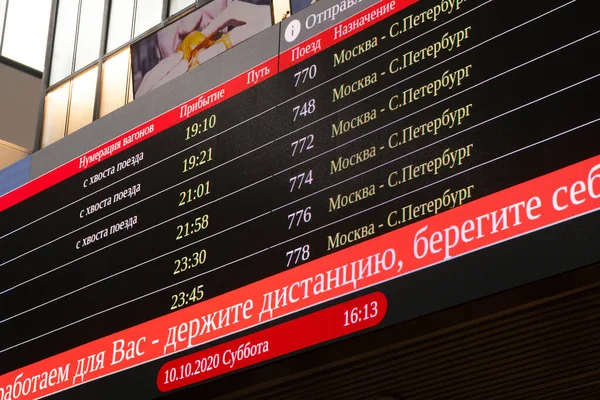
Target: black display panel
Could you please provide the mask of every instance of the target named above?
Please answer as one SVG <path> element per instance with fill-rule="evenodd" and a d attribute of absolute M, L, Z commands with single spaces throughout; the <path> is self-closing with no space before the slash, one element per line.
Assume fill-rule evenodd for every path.
<path fill-rule="evenodd" d="M 147 138 L 98 162 L 82 155 L 78 172 L 0 212 L 0 395 L 11 398 L 156 398 L 182 388 L 365 330 L 397 323 L 513 287 L 597 262 L 600 258 L 600 143 L 597 92 L 600 87 L 600 69 L 595 61 L 600 41 L 600 28 L 590 2 L 549 0 L 543 4 L 515 1 L 383 1 L 355 14 L 349 6 L 340 23 L 281 53 L 279 57 L 241 77 L 244 82 L 263 73 L 265 79 L 223 99 L 209 105 L 178 123 L 166 123 L 167 116 L 158 117 Z M 314 21 L 327 20 L 341 3 L 322 2 L 291 17 L 304 29 Z M 282 43 L 294 21 L 282 26 Z M 188 108 L 174 110 L 181 117 Z"/>

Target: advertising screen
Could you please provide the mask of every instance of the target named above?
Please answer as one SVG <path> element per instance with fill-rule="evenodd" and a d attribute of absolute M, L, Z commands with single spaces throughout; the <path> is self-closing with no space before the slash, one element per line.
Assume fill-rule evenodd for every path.
<path fill-rule="evenodd" d="M 210 59 L 272 25 L 271 2 L 267 0 L 214 0 L 136 43 L 131 46 L 134 99 L 200 65 Z"/>

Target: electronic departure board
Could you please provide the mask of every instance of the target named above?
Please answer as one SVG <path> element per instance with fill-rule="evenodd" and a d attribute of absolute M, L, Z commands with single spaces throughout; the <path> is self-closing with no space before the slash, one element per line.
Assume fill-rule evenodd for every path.
<path fill-rule="evenodd" d="M 58 399 L 155 398 L 339 339 L 407 320 L 599 261 L 600 215 L 600 68 L 597 62 L 600 28 L 592 1 L 444 0 L 320 1 L 280 23 L 277 55 L 130 131 L 113 133 L 114 139 L 0 197 L 0 399 L 24 399 L 51 396 Z"/>

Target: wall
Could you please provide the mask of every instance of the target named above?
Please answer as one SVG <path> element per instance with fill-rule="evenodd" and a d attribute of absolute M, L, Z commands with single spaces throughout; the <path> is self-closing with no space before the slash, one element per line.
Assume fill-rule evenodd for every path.
<path fill-rule="evenodd" d="M 35 142 L 37 118 L 41 84 L 41 78 L 31 75 L 3 63 L 0 59 L 0 195 L 26 182 L 29 173 L 30 155 L 33 150 Z"/>
<path fill-rule="evenodd" d="M 35 141 L 37 118 L 41 86 L 41 79 L 4 64 L 0 62 L 0 140 L 10 143 L 25 151 L 27 155 L 33 151 Z M 2 165 L 3 153 L 0 153 L 0 167 L 4 167 L 7 165 Z"/>

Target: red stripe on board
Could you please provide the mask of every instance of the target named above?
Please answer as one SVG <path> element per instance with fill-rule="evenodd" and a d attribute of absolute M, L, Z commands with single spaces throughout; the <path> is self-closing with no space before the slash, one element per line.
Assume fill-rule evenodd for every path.
<path fill-rule="evenodd" d="M 169 362 L 162 366 L 157 377 L 157 385 L 160 391 L 165 392 L 202 381 L 306 348 L 378 325 L 383 319 L 387 310 L 387 300 L 383 293 L 376 292 L 264 330 Z"/>
<path fill-rule="evenodd" d="M 275 75 L 278 67 L 278 56 L 269 60 L 192 99 L 121 135 L 54 169 L 11 191 L 0 197 L 0 212 L 5 210 L 50 187 L 80 172 L 85 169 L 157 134 L 201 112 L 206 110 Z M 188 114 L 182 115 L 182 108 L 192 106 L 202 99 L 211 98 L 216 99 L 205 106 L 193 111 Z M 86 163 L 82 161 L 89 157 L 94 159 L 94 155 L 119 143 L 119 148 L 114 149 L 109 155 L 103 156 L 99 159 Z M 146 132 L 148 133 L 124 145 L 124 140 L 138 132 Z M 255 79 L 250 82 L 249 75 L 253 73 L 257 75 L 252 75 Z M 263 71 L 259 75 L 257 71 Z"/>

